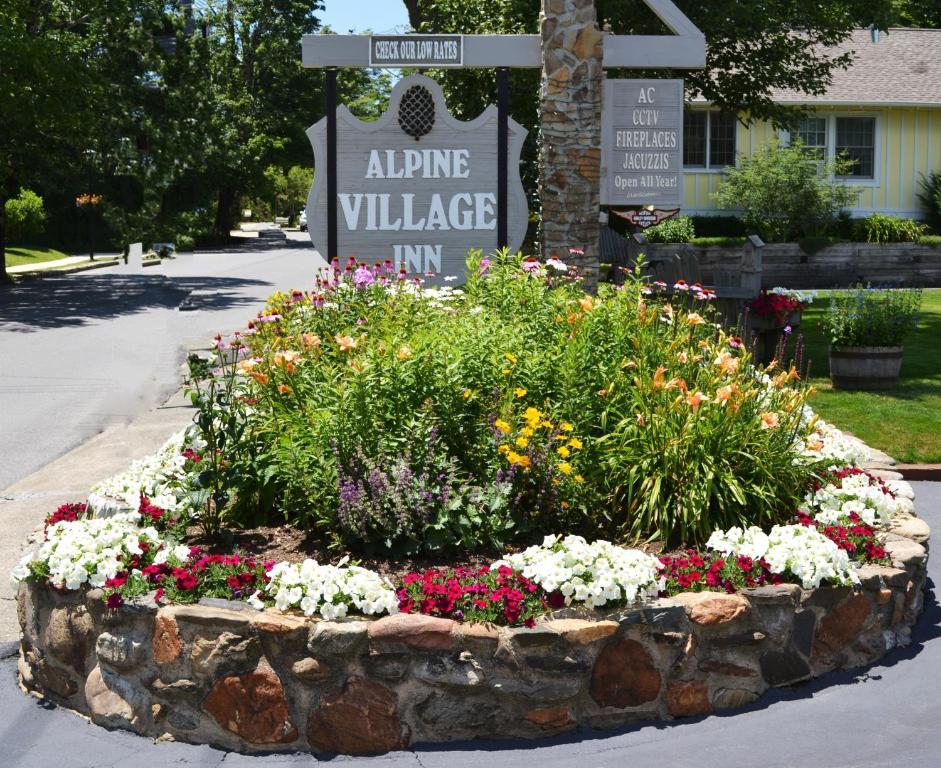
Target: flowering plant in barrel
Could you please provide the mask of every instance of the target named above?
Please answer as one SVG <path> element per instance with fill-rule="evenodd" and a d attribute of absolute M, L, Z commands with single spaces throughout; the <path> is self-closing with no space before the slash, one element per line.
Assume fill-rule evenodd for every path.
<path fill-rule="evenodd" d="M 824 330 L 830 341 L 830 372 L 834 388 L 847 389 L 890 389 L 897 386 L 902 360 L 904 338 L 917 326 L 922 297 L 920 289 L 880 289 L 858 286 L 851 291 L 834 292 L 831 296 L 829 308 L 822 322 Z"/>

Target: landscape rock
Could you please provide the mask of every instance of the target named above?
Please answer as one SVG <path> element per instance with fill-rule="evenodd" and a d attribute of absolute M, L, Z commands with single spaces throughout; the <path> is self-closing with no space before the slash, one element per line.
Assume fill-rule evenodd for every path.
<path fill-rule="evenodd" d="M 692 717 L 708 714 L 713 710 L 709 695 L 709 685 L 703 681 L 673 681 L 668 685 L 666 695 L 667 710 L 672 717 Z"/>
<path fill-rule="evenodd" d="M 871 606 L 868 598 L 863 593 L 856 593 L 825 615 L 819 622 L 812 649 L 812 656 L 819 657 L 838 652 L 848 645 L 858 636 L 871 612 Z"/>
<path fill-rule="evenodd" d="M 374 754 L 403 749 L 408 745 L 409 736 L 398 717 L 398 700 L 396 694 L 386 687 L 359 677 L 353 677 L 341 688 L 328 695 L 310 715 L 308 723 L 308 740 L 312 748 L 319 752 L 350 754 Z"/>
<path fill-rule="evenodd" d="M 713 708 L 716 710 L 733 709 L 745 706 L 754 702 L 759 698 L 759 693 L 750 690 L 735 688 L 719 688 L 713 696 Z"/>
<path fill-rule="evenodd" d="M 703 592 L 704 593 L 682 593 L 675 598 L 685 606 L 689 619 L 698 625 L 711 626 L 725 624 L 745 616 L 749 613 L 751 607 L 747 599 L 740 595 Z"/>
<path fill-rule="evenodd" d="M 273 670 L 260 666 L 256 671 L 238 676 L 224 677 L 215 684 L 203 703 L 203 709 L 214 718 L 221 727 L 254 744 L 285 744 L 296 740 L 298 736 L 297 730 L 291 721 L 283 687 L 279 677 Z"/>
<path fill-rule="evenodd" d="M 408 614 L 400 613 L 384 617 L 369 623 L 368 636 L 371 641 L 401 643 L 421 650 L 449 650 L 455 643 L 454 631 L 455 621 L 417 614 Z"/>
<path fill-rule="evenodd" d="M 592 674 L 590 689 L 590 695 L 599 706 L 623 708 L 638 706 L 654 700 L 658 697 L 662 683 L 661 676 L 650 654 L 644 646 L 636 640 L 626 638 L 611 643 L 604 648 L 596 661 Z"/>
<path fill-rule="evenodd" d="M 92 718 L 97 722 L 120 728 L 133 728 L 139 724 L 140 714 L 146 710 L 146 704 L 141 693 L 133 688 L 124 678 L 104 672 L 99 665 L 92 670 L 85 682 L 84 694 Z"/>
<path fill-rule="evenodd" d="M 96 640 L 96 655 L 98 660 L 118 669 L 131 669 L 140 663 L 144 649 L 142 639 L 133 636 L 123 635 L 117 635 L 104 631 Z"/>
<path fill-rule="evenodd" d="M 331 668 L 324 663 L 314 658 L 306 657 L 295 662 L 292 666 L 292 673 L 302 679 L 309 681 L 318 681 L 327 677 L 331 673 Z"/>
<path fill-rule="evenodd" d="M 221 671 L 232 671 L 253 666 L 262 653 L 260 641 L 257 637 L 245 637 L 229 632 L 222 632 L 218 637 L 198 635 L 193 641 L 190 659 L 192 670 L 198 676 L 209 678 L 215 676 Z"/>
<path fill-rule="evenodd" d="M 86 667 L 86 659 L 89 653 L 95 625 L 92 617 L 84 605 L 70 605 L 53 608 L 46 623 L 44 634 L 44 646 L 47 653 L 59 661 L 69 666 L 79 674 L 84 676 Z"/>
<path fill-rule="evenodd" d="M 183 642 L 176 621 L 173 616 L 167 613 L 161 612 L 155 617 L 152 639 L 152 649 L 154 660 L 159 664 L 168 664 L 173 662 L 181 655 L 183 648 Z"/>
<path fill-rule="evenodd" d="M 310 630 L 308 642 L 308 649 L 314 656 L 346 656 L 357 652 L 366 644 L 369 622 L 351 620 L 334 622 L 319 622 L 312 625 Z"/>
<path fill-rule="evenodd" d="M 535 725 L 544 730 L 558 730 L 572 726 L 575 722 L 570 709 L 566 706 L 560 706 L 556 707 L 535 708 L 528 711 L 523 715 L 523 719 Z"/>
<path fill-rule="evenodd" d="M 580 645 L 586 645 L 609 637 L 617 632 L 620 625 L 615 621 L 591 621 L 576 619 L 556 619 L 545 624 L 544 626 L 560 634 L 565 642 Z"/>

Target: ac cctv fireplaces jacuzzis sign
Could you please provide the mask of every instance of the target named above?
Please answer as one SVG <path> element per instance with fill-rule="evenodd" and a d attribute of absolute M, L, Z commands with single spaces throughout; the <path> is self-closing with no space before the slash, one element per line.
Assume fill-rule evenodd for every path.
<path fill-rule="evenodd" d="M 465 123 L 450 116 L 440 86 L 425 75 L 413 75 L 400 80 L 393 89 L 388 110 L 376 122 L 361 122 L 344 105 L 337 108 L 337 254 L 367 261 L 393 260 L 396 269 L 405 268 L 409 273 L 437 278 L 463 274 L 467 251 L 477 247 L 488 253 L 497 247 L 498 116 L 495 106 L 488 107 L 478 118 Z M 328 228 L 326 117 L 307 130 L 315 155 L 316 179 L 307 202 L 312 241 L 325 254 Z M 528 209 L 519 171 L 519 158 L 527 131 L 510 119 L 509 123 L 508 244 L 512 251 L 521 247 L 528 220 Z"/>

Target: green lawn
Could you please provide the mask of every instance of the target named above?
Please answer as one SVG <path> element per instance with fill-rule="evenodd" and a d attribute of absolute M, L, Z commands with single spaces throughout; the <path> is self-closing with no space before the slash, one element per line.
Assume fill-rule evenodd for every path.
<path fill-rule="evenodd" d="M 10 267 L 43 262 L 51 261 L 68 257 L 68 254 L 62 252 L 54 249 L 38 249 L 22 247 L 6 247 L 6 265 Z"/>
<path fill-rule="evenodd" d="M 830 385 L 826 339 L 822 335 L 819 320 L 827 308 L 828 300 L 821 295 L 805 313 L 801 329 L 806 343 L 806 360 L 810 360 L 811 383 L 819 390 L 811 404 L 823 418 L 851 432 L 867 443 L 886 452 L 903 463 L 941 463 L 941 289 L 931 289 L 924 292 L 921 321 L 917 330 L 905 340 L 900 388 L 896 391 L 884 393 L 833 391 Z"/>

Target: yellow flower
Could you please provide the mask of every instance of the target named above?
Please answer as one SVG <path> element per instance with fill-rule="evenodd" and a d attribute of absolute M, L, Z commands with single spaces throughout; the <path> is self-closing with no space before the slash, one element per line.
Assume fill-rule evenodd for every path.
<path fill-rule="evenodd" d="M 541 412 L 537 409 L 533 407 L 529 407 L 523 412 L 523 417 L 530 427 L 535 428 L 539 423 L 542 418 Z"/>
<path fill-rule="evenodd" d="M 594 306 L 594 303 L 591 297 L 585 296 L 579 299 L 579 304 L 583 311 L 587 312 L 592 310 Z"/>
<path fill-rule="evenodd" d="M 498 449 L 500 453 L 505 455 L 506 454 L 510 451 L 510 447 L 509 446 L 505 444 L 501 444 Z"/>
<path fill-rule="evenodd" d="M 527 437 L 532 437 L 534 433 L 534 429 L 528 426 L 521 428 L 520 432 Z"/>
<path fill-rule="evenodd" d="M 576 437 L 572 437 L 568 444 L 570 448 L 577 450 L 583 448 L 583 444 L 581 440 Z"/>
<path fill-rule="evenodd" d="M 527 390 L 523 388 L 519 387 L 517 387 L 514 391 L 514 393 L 518 399 L 523 397 L 527 394 Z"/>
<path fill-rule="evenodd" d="M 511 431 L 511 427 L 509 423 L 501 419 L 497 419 L 494 423 L 495 428 L 503 433 L 507 433 Z"/>
<path fill-rule="evenodd" d="M 511 353 L 505 353 L 504 356 L 510 363 L 515 364 L 519 361 L 518 360 L 516 356 Z"/>
<path fill-rule="evenodd" d="M 570 422 L 564 421 L 560 423 L 560 430 L 564 432 L 570 432 L 574 430 L 574 426 Z"/>
<path fill-rule="evenodd" d="M 540 426 L 546 429 L 552 429 L 554 425 L 550 421 L 544 420 L 540 422 L 539 426 Z"/>
<path fill-rule="evenodd" d="M 563 462 L 558 465 L 558 469 L 565 475 L 570 475 L 572 472 L 572 467 L 570 463 L 566 462 Z"/>
<path fill-rule="evenodd" d="M 474 390 L 470 389 L 464 389 L 462 393 L 462 397 L 465 401 L 469 399 L 475 394 Z"/>
<path fill-rule="evenodd" d="M 412 353 L 408 345 L 403 345 L 397 350 L 396 355 L 400 361 L 404 361 L 412 357 Z"/>
<path fill-rule="evenodd" d="M 582 483 L 584 482 L 584 478 L 581 474 L 577 474 L 573 477 L 577 483 Z"/>
<path fill-rule="evenodd" d="M 555 436 L 555 440 L 564 442 L 568 439 L 566 435 L 562 434 L 559 434 Z"/>
<path fill-rule="evenodd" d="M 518 447 L 525 449 L 528 445 L 528 439 L 524 437 L 518 437 L 515 442 Z"/>
<path fill-rule="evenodd" d="M 503 376 L 507 376 L 511 373 L 510 369 L 506 368 L 505 367 L 502 371 Z"/>
<path fill-rule="evenodd" d="M 563 458 L 568 458 L 570 455 L 570 449 L 565 446 L 559 446 L 557 450 L 558 455 Z"/>
<path fill-rule="evenodd" d="M 521 455 L 511 451 L 506 455 L 510 463 L 527 469 L 531 464 L 530 458 L 525 455 Z"/>

